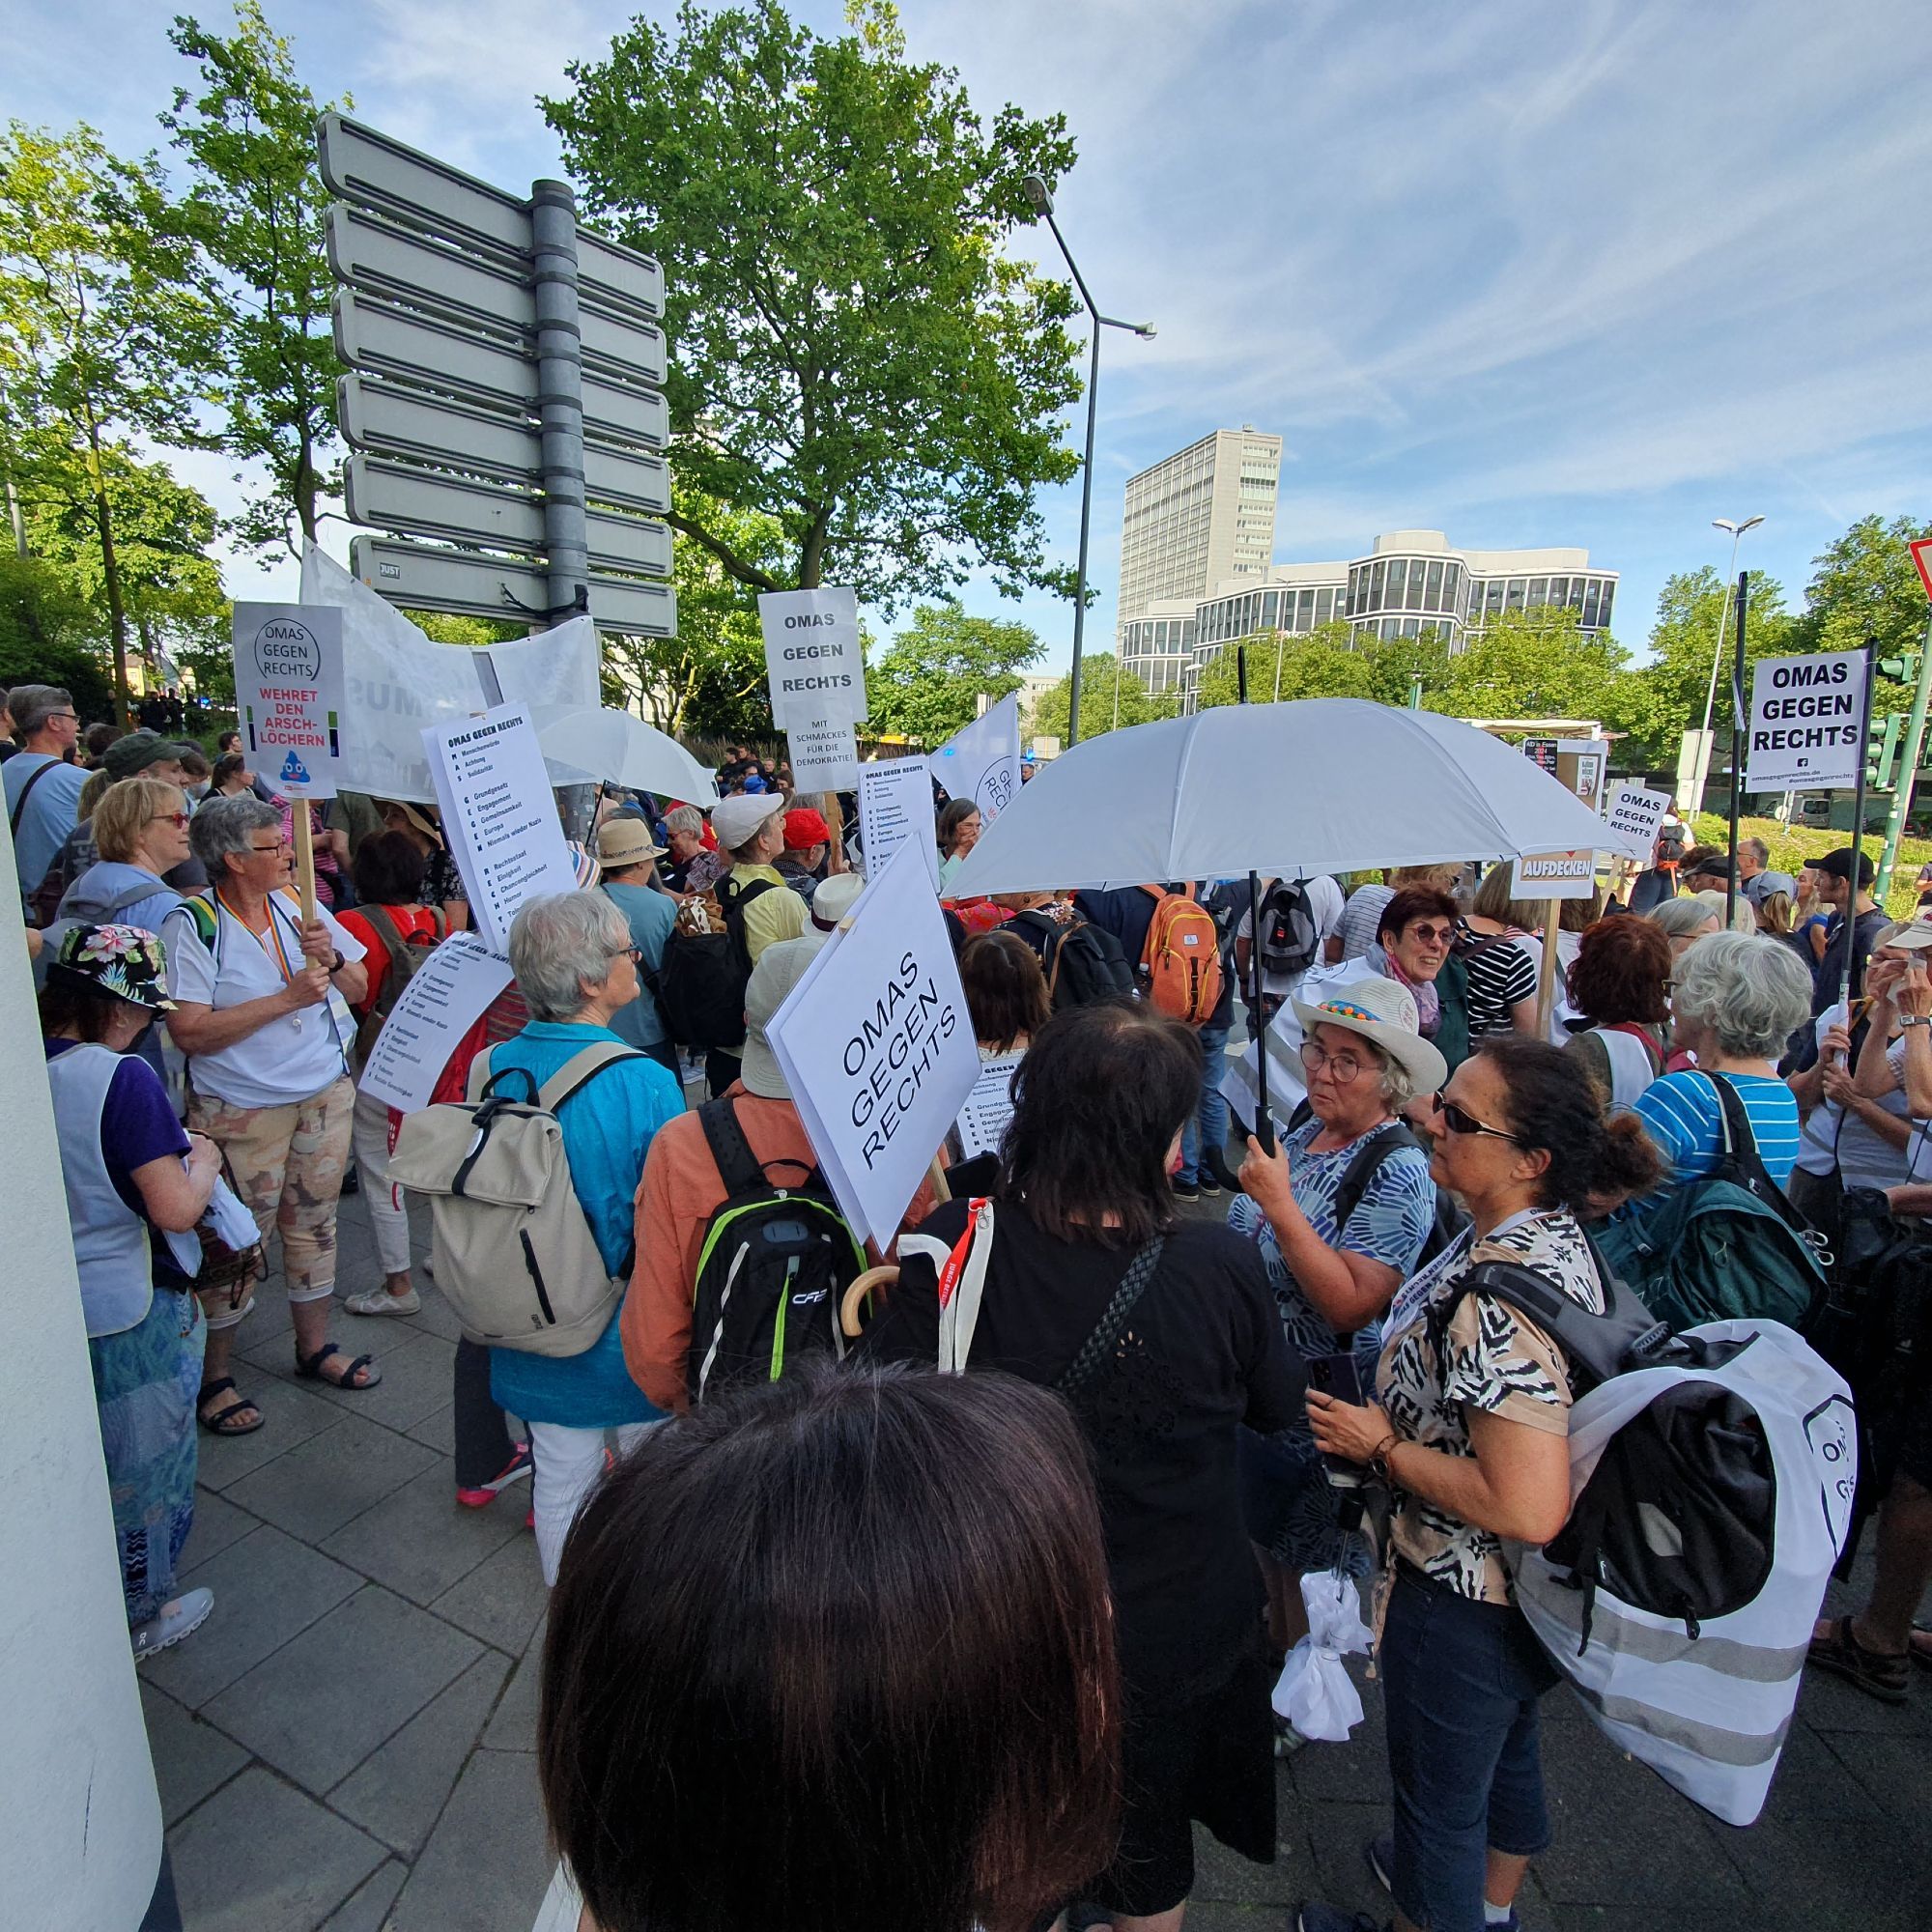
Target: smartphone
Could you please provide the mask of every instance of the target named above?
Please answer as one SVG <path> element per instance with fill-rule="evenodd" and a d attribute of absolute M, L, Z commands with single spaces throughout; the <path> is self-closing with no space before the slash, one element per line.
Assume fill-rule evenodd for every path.
<path fill-rule="evenodd" d="M 1310 1356 L 1305 1363 L 1308 1386 L 1345 1404 L 1360 1406 L 1363 1401 L 1359 1368 L 1356 1357 L 1351 1352 Z"/>

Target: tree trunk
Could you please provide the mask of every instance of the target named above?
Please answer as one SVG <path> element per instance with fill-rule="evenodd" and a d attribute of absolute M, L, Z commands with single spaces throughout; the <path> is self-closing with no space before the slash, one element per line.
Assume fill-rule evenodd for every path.
<path fill-rule="evenodd" d="M 304 542 L 315 542 L 317 523 L 316 509 L 317 482 L 312 440 L 304 430 L 299 441 L 294 491 L 294 505 Z"/>
<path fill-rule="evenodd" d="M 108 602 L 114 670 L 115 699 L 119 722 L 124 734 L 132 728 L 128 673 L 127 618 L 118 561 L 113 535 L 113 519 L 106 489 L 98 433 L 90 429 L 90 480 L 94 491 L 97 526 L 100 542 L 103 581 Z"/>

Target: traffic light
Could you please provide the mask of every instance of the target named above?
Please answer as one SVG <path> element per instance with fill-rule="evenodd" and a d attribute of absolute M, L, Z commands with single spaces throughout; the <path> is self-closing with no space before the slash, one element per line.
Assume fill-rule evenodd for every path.
<path fill-rule="evenodd" d="M 1903 684 L 1916 682 L 1920 653 L 1914 651 L 1907 651 L 1901 654 L 1876 660 L 1875 667 L 1880 674 Z"/>
<path fill-rule="evenodd" d="M 1905 718 L 1900 714 L 1894 713 L 1885 718 L 1883 737 L 1867 741 L 1865 777 L 1868 789 L 1891 789 L 1894 780 Z"/>

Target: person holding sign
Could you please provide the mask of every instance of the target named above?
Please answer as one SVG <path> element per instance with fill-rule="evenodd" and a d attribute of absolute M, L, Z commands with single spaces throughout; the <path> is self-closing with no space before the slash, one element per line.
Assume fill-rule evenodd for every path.
<path fill-rule="evenodd" d="M 210 802 L 191 821 L 190 845 L 213 883 L 208 895 L 179 905 L 163 921 L 173 1041 L 188 1058 L 187 1125 L 220 1145 L 233 1170 L 237 1193 L 253 1214 L 263 1239 L 279 1230 L 299 1375 L 355 1391 L 374 1386 L 382 1378 L 369 1354 L 347 1359 L 326 1334 L 335 1277 L 337 1206 L 350 1151 L 355 1093 L 347 1063 L 356 1027 L 349 1007 L 367 991 L 361 942 L 324 909 L 306 923 L 289 887 L 291 858 L 277 809 L 245 795 Z M 219 1435 L 246 1434 L 263 1426 L 260 1406 L 238 1393 L 228 1370 L 236 1329 L 253 1305 L 212 1311 L 198 1410 L 203 1426 Z"/>
<path fill-rule="evenodd" d="M 1272 1434 L 1295 1417 L 1302 1376 L 1284 1339 L 1265 1270 L 1253 1244 L 1221 1226 L 1179 1221 L 1169 1182 L 1200 1088 L 1203 1056 L 1194 1033 L 1150 1007 L 1107 1004 L 1057 1013 L 1037 1035 L 1013 1083 L 1015 1106 L 989 1231 L 977 1202 L 952 1201 L 902 1242 L 900 1281 L 858 1349 L 869 1360 L 934 1362 L 940 1358 L 942 1278 L 949 1302 L 969 1267 L 984 1278 L 965 1373 L 996 1372 L 1060 1390 L 1080 1423 L 1095 1463 L 1121 1650 L 1124 1718 L 1122 1834 L 1113 1862 L 1086 1892 L 1115 1917 L 1177 1923 L 1195 1877 L 1191 1819 L 1256 1862 L 1272 1863 L 1276 1847 L 1271 1671 L 1261 1640 L 1262 1579 L 1239 1518 L 1235 1473 L 1238 1426 Z"/>
<path fill-rule="evenodd" d="M 713 810 L 712 822 L 721 847 L 730 858 L 730 868 L 715 887 L 716 897 L 742 953 L 737 966 L 748 979 L 767 947 L 802 936 L 808 925 L 807 906 L 790 889 L 775 863 L 784 850 L 784 801 L 781 795 L 732 795 Z M 722 1095 L 738 1076 L 742 1047 L 724 1047 L 708 1051 L 706 1070 L 712 1096 Z"/>

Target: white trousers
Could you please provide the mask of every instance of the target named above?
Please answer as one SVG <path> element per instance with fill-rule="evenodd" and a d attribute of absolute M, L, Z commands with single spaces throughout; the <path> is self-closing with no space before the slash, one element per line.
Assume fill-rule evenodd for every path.
<path fill-rule="evenodd" d="M 532 1503 L 535 1535 L 545 1585 L 554 1585 L 562 1547 L 575 1517 L 603 1473 L 607 1432 L 601 1428 L 577 1428 L 532 1421 L 528 1426 L 533 1463 Z M 617 1455 L 627 1454 L 656 1423 L 647 1422 L 618 1426 L 614 1431 Z"/>
<path fill-rule="evenodd" d="M 384 1102 L 358 1091 L 353 1113 L 353 1149 L 361 1178 L 361 1190 L 372 1226 L 379 1262 L 385 1274 L 407 1273 L 412 1264 L 410 1226 L 403 1191 L 388 1179 L 392 1138 L 391 1110 Z"/>

